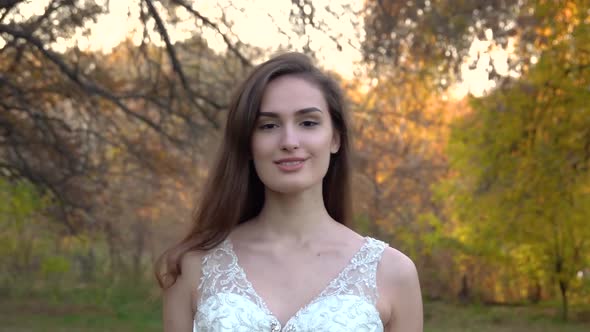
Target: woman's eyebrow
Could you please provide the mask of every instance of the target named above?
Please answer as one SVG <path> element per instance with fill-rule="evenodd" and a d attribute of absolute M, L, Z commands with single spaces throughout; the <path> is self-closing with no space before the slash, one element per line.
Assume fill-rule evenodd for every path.
<path fill-rule="evenodd" d="M 295 113 L 297 116 L 306 114 L 314 112 L 317 112 L 322 113 L 322 112 L 319 108 L 313 107 L 307 107 L 309 108 L 304 108 L 297 111 Z M 264 117 L 279 118 L 279 114 L 274 112 L 259 112 L 259 117 L 266 116 Z"/>

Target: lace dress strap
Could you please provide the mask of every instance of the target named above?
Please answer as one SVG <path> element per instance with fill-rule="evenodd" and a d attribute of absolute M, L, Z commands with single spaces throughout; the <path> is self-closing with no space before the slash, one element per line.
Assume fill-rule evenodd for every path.
<path fill-rule="evenodd" d="M 350 263 L 341 273 L 323 292 L 319 297 L 325 297 L 341 295 L 354 295 L 362 297 L 367 301 L 374 305 L 377 303 L 378 295 L 376 280 L 376 276 L 377 268 L 384 250 L 388 246 L 385 242 L 368 237 L 366 237 L 366 243 L 356 255 L 352 259 Z"/>
<path fill-rule="evenodd" d="M 369 288 L 367 296 L 375 306 L 377 302 L 378 297 L 377 280 L 377 270 L 382 257 L 384 251 L 388 246 L 388 244 L 380 240 L 375 239 L 371 238 L 366 238 L 369 242 L 366 257 L 365 255 L 364 261 L 360 263 L 360 268 L 363 269 L 364 268 L 368 270 L 365 281 L 368 285 Z"/>
<path fill-rule="evenodd" d="M 201 305 L 204 300 L 216 294 L 223 293 L 229 293 L 239 295 L 253 302 L 261 307 L 265 307 L 261 300 L 256 294 L 252 286 L 243 274 L 241 269 L 238 264 L 237 258 L 233 253 L 229 239 L 225 239 L 222 243 L 205 254 L 202 259 L 201 274 L 201 278 L 198 288 L 200 296 L 198 305 Z"/>

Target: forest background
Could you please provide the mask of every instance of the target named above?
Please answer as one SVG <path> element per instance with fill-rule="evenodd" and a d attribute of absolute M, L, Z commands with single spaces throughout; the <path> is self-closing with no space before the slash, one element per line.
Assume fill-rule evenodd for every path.
<path fill-rule="evenodd" d="M 159 291 L 153 278 L 153 261 L 187 229 L 192 211 L 218 143 L 231 92 L 252 67 L 279 52 L 292 50 L 306 53 L 338 79 L 346 92 L 354 133 L 354 229 L 387 242 L 409 255 L 417 265 L 424 295 L 426 331 L 590 331 L 590 0 L 451 1 L 445 0 L 286 1 L 224 0 L 211 1 L 169 0 L 90 1 L 86 0 L 1 0 L 0 5 L 0 322 L 0 331 L 161 331 Z"/>

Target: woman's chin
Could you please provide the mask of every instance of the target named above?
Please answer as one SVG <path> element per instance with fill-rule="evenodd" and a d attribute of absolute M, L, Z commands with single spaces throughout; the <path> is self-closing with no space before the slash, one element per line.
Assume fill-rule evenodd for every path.
<path fill-rule="evenodd" d="M 304 192 L 313 187 L 313 184 L 307 183 L 298 183 L 294 182 L 292 183 L 288 183 L 274 184 L 268 187 L 269 190 L 278 194 L 287 195 L 295 195 L 300 194 Z"/>

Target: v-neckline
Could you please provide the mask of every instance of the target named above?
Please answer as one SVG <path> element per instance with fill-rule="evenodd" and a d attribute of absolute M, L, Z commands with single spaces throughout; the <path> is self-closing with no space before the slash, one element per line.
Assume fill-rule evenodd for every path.
<path fill-rule="evenodd" d="M 299 315 L 316 302 L 321 299 L 330 287 L 342 277 L 353 264 L 357 258 L 365 249 L 369 243 L 369 237 L 363 237 L 363 243 L 352 256 L 347 263 L 334 278 L 330 279 L 326 286 L 316 295 L 312 299 L 302 306 L 282 324 L 278 318 L 268 307 L 263 297 L 259 295 L 253 285 L 248 278 L 244 268 L 240 265 L 238 256 L 234 249 L 233 243 L 228 236 L 225 240 L 228 247 L 230 255 L 232 256 L 235 266 L 247 287 L 260 305 L 262 310 L 273 319 L 272 331 L 281 331 L 292 323 Z"/>

